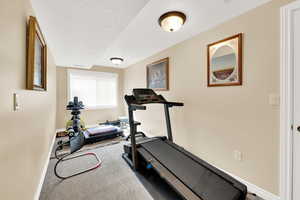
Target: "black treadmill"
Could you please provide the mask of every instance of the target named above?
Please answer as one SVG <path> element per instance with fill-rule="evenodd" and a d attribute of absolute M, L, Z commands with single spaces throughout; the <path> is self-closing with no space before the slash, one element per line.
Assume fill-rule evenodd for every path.
<path fill-rule="evenodd" d="M 161 95 L 157 95 L 152 89 L 133 89 L 133 95 L 126 95 L 125 99 L 128 105 L 129 119 L 131 139 L 131 144 L 125 144 L 123 157 L 134 170 L 138 170 L 143 167 L 145 168 L 152 169 L 158 174 L 185 200 L 245 200 L 247 193 L 247 187 L 243 184 L 199 158 L 187 151 L 183 148 L 173 143 L 172 133 L 170 120 L 169 109 L 174 106 L 183 106 L 183 103 L 169 102 Z M 146 106 L 143 105 L 152 103 L 164 104 L 165 115 L 167 127 L 168 137 L 143 138 L 136 141 L 135 135 L 137 131 L 137 126 L 134 122 L 133 112 L 137 110 L 146 110 Z"/>

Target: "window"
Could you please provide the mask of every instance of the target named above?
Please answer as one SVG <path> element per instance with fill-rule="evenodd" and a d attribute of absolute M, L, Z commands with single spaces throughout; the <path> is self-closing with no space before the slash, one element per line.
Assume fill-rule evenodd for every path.
<path fill-rule="evenodd" d="M 94 71 L 93 72 L 89 71 L 79 70 L 68 70 L 69 92 L 68 100 L 73 100 L 74 96 L 78 96 L 80 101 L 82 101 L 87 109 L 97 109 L 102 108 L 117 107 L 117 91 L 118 75 L 115 73 L 98 72 Z"/>

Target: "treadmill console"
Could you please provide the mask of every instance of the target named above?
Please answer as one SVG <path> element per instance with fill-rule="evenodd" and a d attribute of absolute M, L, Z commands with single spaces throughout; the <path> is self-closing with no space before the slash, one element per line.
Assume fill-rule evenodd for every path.
<path fill-rule="evenodd" d="M 135 98 L 138 104 L 156 103 L 162 103 L 167 101 L 160 95 L 157 95 L 152 89 L 133 89 L 133 95 Z"/>

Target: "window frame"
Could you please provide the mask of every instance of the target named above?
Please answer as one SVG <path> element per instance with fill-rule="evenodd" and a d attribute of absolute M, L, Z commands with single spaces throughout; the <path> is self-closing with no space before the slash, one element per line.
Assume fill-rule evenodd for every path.
<path fill-rule="evenodd" d="M 108 72 L 92 71 L 76 69 L 68 69 L 67 72 L 67 104 L 69 103 L 71 95 L 71 75 L 87 76 L 96 77 L 110 77 L 115 78 L 116 82 L 116 89 L 115 93 L 116 99 L 116 104 L 114 105 L 104 105 L 92 106 L 88 106 L 83 103 L 85 106 L 85 109 L 83 110 L 93 110 L 110 109 L 114 109 L 119 107 L 118 90 L 119 92 L 119 77 L 118 73 L 112 72 Z"/>

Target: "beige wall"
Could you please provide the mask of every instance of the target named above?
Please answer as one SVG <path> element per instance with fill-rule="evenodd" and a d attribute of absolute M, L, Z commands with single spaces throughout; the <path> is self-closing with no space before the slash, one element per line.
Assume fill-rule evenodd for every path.
<path fill-rule="evenodd" d="M 55 63 L 49 51 L 48 61 L 48 92 L 42 92 L 25 90 L 26 70 L 26 25 L 27 17 L 33 14 L 31 9 L 30 0 L 1 0 L 0 7 L 0 89 L 1 96 L 0 111 L 1 138 L 0 143 L 0 199 L 19 200 L 33 200 L 40 180 L 43 168 L 47 160 L 48 153 L 55 134 L 56 92 L 56 84 Z M 16 112 L 13 111 L 13 93 L 19 93 L 20 110 Z"/>
<path fill-rule="evenodd" d="M 279 94 L 280 20 L 280 7 L 292 0 L 273 0 L 273 1 L 192 38 L 157 54 L 126 69 L 124 73 L 124 90 L 128 95 L 134 87 L 146 87 L 146 65 L 161 58 L 170 57 L 170 92 L 160 92 L 171 100 L 183 101 L 186 105 L 182 108 L 174 108 L 171 114 L 175 141 L 182 145 L 195 154 L 209 162 L 250 182 L 262 188 L 275 194 L 279 194 L 279 108 L 269 105 L 269 94 Z M 244 86 L 208 88 L 206 76 L 206 45 L 240 32 L 244 33 Z M 143 123 L 142 129 L 154 134 L 162 134 L 166 131 L 161 107 L 148 107 L 148 111 L 139 111 L 135 117 Z M 243 152 L 243 162 L 234 160 L 233 153 L 235 149 Z"/>
<path fill-rule="evenodd" d="M 87 71 L 91 71 L 110 72 L 117 73 L 119 78 L 118 93 L 118 107 L 116 108 L 109 109 L 87 110 L 83 110 L 81 116 L 84 121 L 85 121 L 86 125 L 94 125 L 107 120 L 113 120 L 125 114 L 124 112 L 123 101 L 123 70 L 121 69 L 106 67 L 96 66 Z M 66 110 L 66 105 L 68 101 L 67 96 L 68 92 L 67 85 L 67 69 L 69 68 L 63 67 L 57 67 L 56 74 L 57 72 L 57 112 L 56 125 L 57 129 L 65 128 L 66 123 L 71 117 L 70 112 Z"/>

